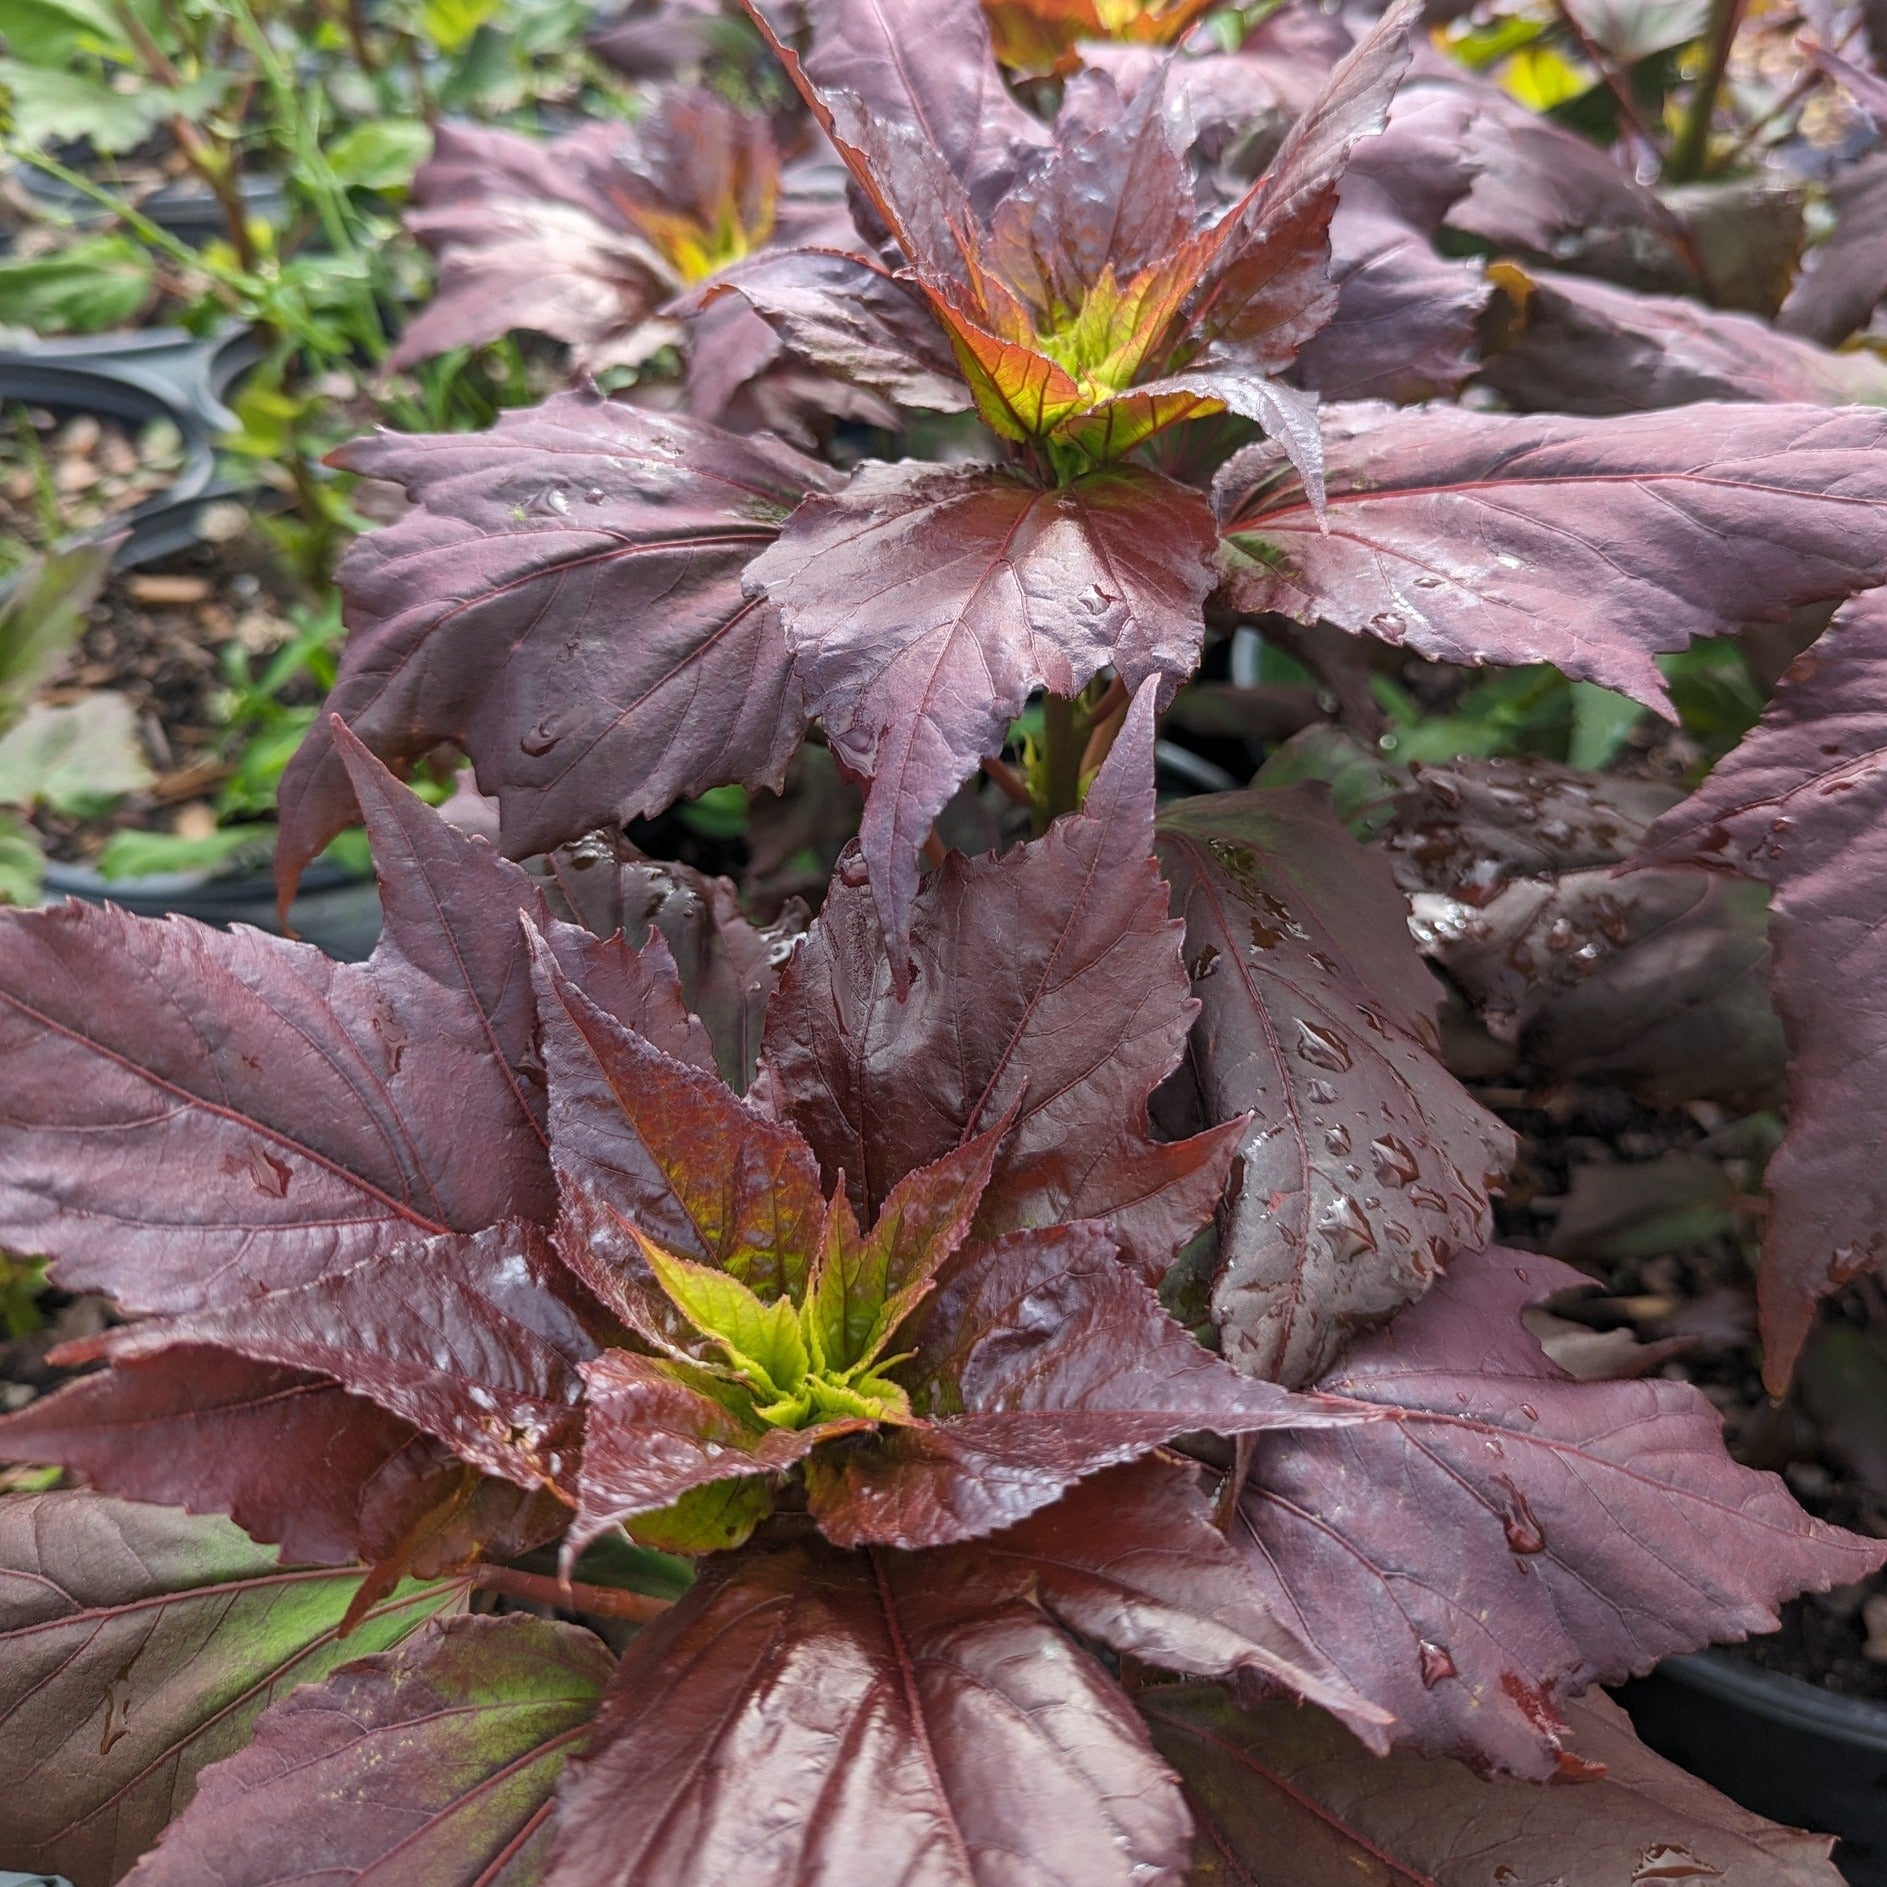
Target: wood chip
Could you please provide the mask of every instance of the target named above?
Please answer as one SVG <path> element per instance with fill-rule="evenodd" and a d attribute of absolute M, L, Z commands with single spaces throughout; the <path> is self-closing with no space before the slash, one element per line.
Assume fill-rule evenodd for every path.
<path fill-rule="evenodd" d="M 175 574 L 140 574 L 131 574 L 125 581 L 126 592 L 134 601 L 158 605 L 184 605 L 202 602 L 210 596 L 212 586 L 208 579 L 198 576 Z"/>
<path fill-rule="evenodd" d="M 205 759 L 161 775 L 150 790 L 152 797 L 162 805 L 196 798 L 222 782 L 229 770 L 226 765 L 216 759 Z"/>

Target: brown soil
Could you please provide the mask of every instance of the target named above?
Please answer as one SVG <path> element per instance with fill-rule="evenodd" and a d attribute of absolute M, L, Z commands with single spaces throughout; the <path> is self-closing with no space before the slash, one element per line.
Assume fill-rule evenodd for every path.
<path fill-rule="evenodd" d="M 35 818 L 49 855 L 66 863 L 91 861 L 116 829 L 175 831 L 201 837 L 216 823 L 212 801 L 229 771 L 221 703 L 229 688 L 224 652 L 238 647 L 259 663 L 295 633 L 285 611 L 291 587 L 257 532 L 242 533 L 245 514 L 233 505 L 220 527 L 240 532 L 227 542 L 203 545 L 139 570 L 113 574 L 92 610 L 81 639 L 42 694 L 49 702 L 69 701 L 90 690 L 115 689 L 133 702 L 145 755 L 157 778 L 150 791 L 126 797 L 107 817 L 82 821 L 42 812 Z"/>

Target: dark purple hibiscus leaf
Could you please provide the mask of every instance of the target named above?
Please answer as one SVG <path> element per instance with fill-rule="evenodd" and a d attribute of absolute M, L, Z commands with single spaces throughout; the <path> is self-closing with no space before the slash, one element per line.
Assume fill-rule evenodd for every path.
<path fill-rule="evenodd" d="M 1489 284 L 1478 264 L 1438 256 L 1430 240 L 1398 215 L 1374 178 L 1353 165 L 1344 182 L 1342 203 L 1331 226 L 1332 276 L 1338 295 L 1330 321 L 1299 352 L 1296 375 L 1307 385 L 1329 399 L 1409 402 L 1456 392 L 1475 370 L 1471 356 L 1477 322 L 1490 294 Z"/>
<path fill-rule="evenodd" d="M 382 760 L 398 769 L 447 740 L 470 753 L 482 789 L 499 799 L 506 852 L 521 858 L 729 781 L 776 786 L 809 718 L 776 615 L 741 592 L 741 572 L 807 492 L 830 484 L 827 471 L 788 448 L 573 392 L 503 416 L 488 434 L 372 437 L 342 450 L 348 468 L 404 485 L 414 505 L 397 523 L 358 539 L 341 570 L 350 632 L 329 704 Z M 310 859 L 354 818 L 354 796 L 322 722 L 293 759 L 282 783 L 278 878 L 288 891 Z"/>
<path fill-rule="evenodd" d="M 1850 602 L 1781 684 L 1763 720 L 1698 791 L 1653 826 L 1642 855 L 1649 860 L 1691 860 L 1747 875 L 1773 887 L 1774 992 L 1789 1044 L 1790 1128 L 1765 1175 L 1772 1202 L 1758 1287 L 1766 1379 L 1775 1395 L 1785 1390 L 1818 1299 L 1881 1260 L 1886 1248 L 1887 1178 L 1874 1155 L 1887 1027 L 1866 995 L 1887 971 L 1882 943 L 1887 861 L 1881 855 L 1887 756 L 1887 591 Z"/>
<path fill-rule="evenodd" d="M 1415 86 L 1397 93 L 1382 134 L 1359 142 L 1342 177 L 1340 202 L 1330 228 L 1336 306 L 1329 322 L 1298 354 L 1297 377 L 1327 398 L 1409 401 L 1456 392 L 1471 373 L 1476 325 L 1491 289 L 1479 262 L 1439 256 L 1433 242 L 1447 212 L 1469 189 L 1473 173 L 1460 154 L 1473 112 L 1470 102 L 1447 88 Z"/>
<path fill-rule="evenodd" d="M 1074 470 L 1115 462 L 1162 428 L 1229 409 L 1258 421 L 1279 437 L 1314 486 L 1317 442 L 1303 397 L 1267 383 L 1331 313 L 1328 230 L 1342 170 L 1356 141 L 1378 127 L 1406 57 L 1411 5 L 1400 0 L 1312 102 L 1269 173 L 1210 227 L 1201 229 L 1184 153 L 1186 139 L 1159 78 L 1140 85 L 1123 108 L 1110 76 L 1084 72 L 1066 87 L 1051 143 L 1030 158 L 1024 179 L 989 192 L 925 123 L 924 103 L 907 83 L 857 78 L 857 61 L 819 37 L 804 69 L 780 46 L 790 72 L 910 266 L 909 279 L 943 327 L 980 415 L 995 432 L 1014 441 L 1046 440 L 1058 464 Z M 993 63 L 980 78 L 1001 90 Z"/>
<path fill-rule="evenodd" d="M 1275 1428 L 1347 1422 L 1370 1412 L 1243 1378 L 1171 1319 L 1149 1287 L 1122 1264 L 1112 1240 L 1091 1224 L 1007 1234 L 963 1253 L 900 1342 L 914 1351 L 899 1373 L 923 1421 L 815 1455 L 806 1468 L 810 1505 L 827 1537 L 842 1545 L 938 1546 L 984 1534 L 1022 1520 L 1088 1474 L 1148 1454 L 1183 1433 L 1255 1434 Z"/>
<path fill-rule="evenodd" d="M 1106 665 L 1135 690 L 1151 675 L 1172 687 L 1195 666 L 1203 634 L 1202 602 L 1214 584 L 1210 515 L 1199 494 L 1142 467 L 1093 473 L 1058 491 L 1002 469 L 870 464 L 838 495 L 810 499 L 748 570 L 748 587 L 778 607 L 810 703 L 840 764 L 871 781 L 859 837 L 901 993 L 920 849 L 938 813 L 983 756 L 997 752 L 1034 688 L 1070 698 Z"/>
<path fill-rule="evenodd" d="M 1028 1602 L 966 1600 L 930 1576 L 928 1557 L 891 1552 L 840 1553 L 812 1544 L 718 1562 L 674 1608 L 633 1643 L 607 1695 L 587 1752 L 565 1775 L 546 1887 L 986 1887 L 1006 1887 L 1026 1855 L 1030 1881 L 1044 1887 L 1182 1887 L 1191 1827 L 1176 1784 L 1152 1752 L 1132 1707 L 1101 1666 Z"/>
<path fill-rule="evenodd" d="M 598 1351 L 579 1302 L 544 1230 L 516 1222 L 473 1235 L 452 1235 L 378 1254 L 293 1287 L 250 1297 L 224 1309 L 142 1322 L 108 1340 L 107 1354 L 114 1359 L 152 1356 L 178 1345 L 207 1346 L 287 1369 L 319 1372 L 446 1444 L 461 1460 L 526 1488 L 548 1487 L 574 1495 L 581 1366 Z"/>
<path fill-rule="evenodd" d="M 414 1554 L 429 1568 L 449 1565 L 487 1543 L 523 1551 L 560 1530 L 562 1507 L 521 1498 L 517 1489 L 488 1486 L 440 1444 L 326 1376 L 249 1361 L 225 1350 L 178 1345 L 153 1356 L 121 1359 L 110 1370 L 90 1373 L 0 1422 L 0 1458 L 61 1465 L 80 1472 L 98 1492 L 231 1517 L 254 1539 L 280 1544 L 285 1558 L 296 1562 L 389 1564 Z"/>
<path fill-rule="evenodd" d="M 243 1748 L 259 1715 L 277 1696 L 351 1659 L 392 1647 L 434 1615 L 463 1602 L 459 1584 L 404 1585 L 373 1603 L 344 1640 L 339 1630 L 360 1583 L 359 1571 L 284 1566 L 228 1523 L 74 1491 L 11 1498 L 0 1506 L 0 1716 L 9 1725 L 10 1785 L 0 1803 L 0 1850 L 9 1865 L 64 1874 L 87 1887 L 104 1887 L 128 1870 L 190 1797 L 199 1769 Z"/>
<path fill-rule="evenodd" d="M 1325 410 L 1327 505 L 1318 508 L 1273 441 L 1248 447 L 1225 465 L 1214 492 L 1232 564 L 1226 588 L 1236 607 L 1313 622 L 1321 618 L 1441 660 L 1472 664 L 1544 661 L 1658 707 L 1667 697 L 1652 657 L 1751 621 L 1778 620 L 1805 602 L 1838 599 L 1887 578 L 1887 411 L 1705 404 L 1668 412 L 1599 419 L 1513 416 L 1442 407 L 1405 412 L 1373 405 Z"/>
<path fill-rule="evenodd" d="M 1824 241 L 1810 253 L 1777 318 L 1782 331 L 1835 347 L 1865 325 L 1887 291 L 1887 154 L 1875 154 L 1840 170 L 1829 186 L 1829 204 L 1835 223 Z"/>
<path fill-rule="evenodd" d="M 553 1158 L 562 1197 L 556 1242 L 567 1266 L 631 1328 L 658 1335 L 675 1327 L 635 1236 L 637 1230 L 670 1255 L 725 1271 L 762 1295 L 800 1294 L 819 1243 L 826 1207 L 817 1160 L 798 1129 L 743 1104 L 713 1073 L 681 1064 L 595 1006 L 544 952 L 539 969 L 544 1056 L 549 1078 Z"/>
<path fill-rule="evenodd" d="M 1346 1880 L 1421 1883 L 1423 1887 L 1482 1887 L 1482 1883 L 1556 1883 L 1558 1887 L 1616 1887 L 1619 1882 L 1708 1881 L 1726 1887 L 1840 1887 L 1843 1877 L 1828 1857 L 1832 1839 L 1778 1826 L 1750 1813 L 1639 1744 L 1623 1711 L 1597 1692 L 1572 1704 L 1566 1715 L 1576 1741 L 1576 1773 L 1561 1787 L 1477 1778 L 1456 1764 L 1406 1751 L 1378 1759 L 1326 1717 L 1276 1702 L 1241 1710 L 1215 1685 L 1156 1686 L 1135 1696 L 1157 1748 L 1182 1776 L 1198 1830 L 1192 1887 Z"/>
<path fill-rule="evenodd" d="M 415 1634 L 396 1650 L 350 1662 L 320 1683 L 304 1685 L 262 1715 L 247 1746 L 203 1774 L 193 1801 L 129 1878 L 138 1887 L 303 1887 L 312 1880 L 364 1887 L 536 1887 L 550 1848 L 553 1791 L 570 1756 L 580 1747 L 614 1667 L 606 1646 L 580 1627 L 522 1616 L 450 1618 Z"/>
<path fill-rule="evenodd" d="M 1412 897 L 1431 891 L 1479 907 L 1510 882 L 1618 865 L 1631 856 L 1656 818 L 1681 796 L 1663 782 L 1624 779 L 1531 757 L 1524 759 L 1472 759 L 1422 764 L 1361 788 L 1372 804 L 1370 839 L 1389 853 L 1397 883 Z M 1368 763 L 1387 768 L 1381 757 L 1345 744 L 1330 756 L 1335 766 Z"/>
<path fill-rule="evenodd" d="M 1488 1770 L 1542 1779 L 1555 1773 L 1565 1731 L 1559 1705 L 1592 1683 L 1618 1680 L 1678 1651 L 1776 1628 L 1776 1604 L 1799 1591 L 1859 1580 L 1887 1560 L 1887 1546 L 1823 1525 L 1800 1510 L 1778 1477 L 1739 1467 L 1724 1450 L 1719 1413 L 1694 1386 L 1662 1379 L 1580 1383 L 1551 1363 L 1520 1320 L 1526 1306 L 1587 1279 L 1556 1260 L 1498 1249 L 1457 1257 L 1444 1277 L 1385 1331 L 1360 1339 L 1317 1389 L 1384 1410 L 1390 1419 L 1349 1429 L 1271 1436 L 1260 1443 L 1231 1534 L 1266 1600 L 1366 1698 L 1394 1715 L 1396 1740 Z"/>
<path fill-rule="evenodd" d="M 186 920 L 147 920 L 88 905 L 0 915 L 0 1048 L 9 1072 L 0 1149 L 0 1244 L 51 1255 L 67 1287 L 104 1290 L 132 1311 L 199 1311 L 300 1282 L 446 1230 L 474 1231 L 511 1216 L 547 1219 L 554 1199 L 538 1091 L 529 1085 L 533 1022 L 520 914 L 544 914 L 535 885 L 482 842 L 457 832 L 393 782 L 343 734 L 332 753 L 351 773 L 383 870 L 384 934 L 367 964 L 339 966 L 315 950 L 246 929 L 220 933 Z M 669 970 L 668 1014 L 685 1022 Z"/>
<path fill-rule="evenodd" d="M 1659 1105 L 1709 1098 L 1766 1106 L 1778 1089 L 1784 1052 L 1780 1028 L 1769 1000 L 1765 899 L 1760 889 L 1685 866 L 1620 872 L 1676 791 L 1659 783 L 1619 779 L 1545 761 L 1471 760 L 1419 766 L 1379 823 L 1374 842 L 1388 851 L 1425 954 L 1443 969 L 1496 1041 L 1513 1045 L 1531 1066 L 1558 1075 L 1607 1074 Z"/>
<path fill-rule="evenodd" d="M 549 143 L 491 126 L 441 125 L 433 154 L 414 179 L 406 226 L 439 258 L 435 295 L 402 335 L 390 364 L 405 368 L 447 349 L 492 341 L 513 330 L 535 330 L 571 344 L 584 371 L 637 363 L 680 336 L 675 322 L 653 318 L 661 305 L 714 270 L 762 245 L 773 234 L 781 183 L 780 162 L 766 117 L 739 111 L 716 93 L 691 87 L 657 90 L 635 124 L 592 123 Z"/>
<path fill-rule="evenodd" d="M 1080 814 L 1058 821 L 1044 838 L 1000 856 L 950 857 L 917 895 L 912 930 L 913 996 L 901 1002 L 870 891 L 843 864 L 820 916 L 783 976 L 768 1016 L 760 1086 L 812 1144 L 829 1183 L 842 1171 L 860 1220 L 870 1223 L 898 1181 L 1020 1109 L 979 1213 L 983 1235 L 1070 1219 L 1105 1219 L 1127 1258 L 1154 1279 L 1214 1210 L 1240 1128 L 1231 1125 L 1177 1144 L 1155 1144 L 1148 1131 L 1147 1099 L 1179 1062 L 1196 1005 L 1188 993 L 1179 924 L 1168 915 L 1166 888 L 1153 861 L 1153 684 L 1137 698 Z"/>
<path fill-rule="evenodd" d="M 1213 228 L 1187 314 L 1188 333 L 1205 346 L 1186 365 L 1274 373 L 1289 364 L 1303 344 L 1330 320 L 1338 296 L 1330 274 L 1330 230 L 1346 168 L 1359 141 L 1383 130 L 1393 94 L 1409 64 L 1409 33 L 1421 10 L 1414 0 L 1396 0 L 1332 73 L 1322 91 L 1292 128 L 1273 163 L 1247 196 Z"/>
<path fill-rule="evenodd" d="M 659 931 L 674 959 L 686 1008 L 706 1027 L 721 1076 L 737 1093 L 745 1091 L 754 1073 L 767 1006 L 780 974 L 806 932 L 805 905 L 793 898 L 771 924 L 755 924 L 745 915 L 734 884 L 679 863 L 645 856 L 617 835 L 601 832 L 548 856 L 544 865 L 547 895 L 552 905 L 599 939 L 621 938 L 628 949 L 641 951 L 650 935 Z M 668 1046 L 677 1059 L 698 1062 L 698 1056 Z M 559 945 L 566 963 L 571 959 L 573 941 Z M 576 974 L 588 988 L 587 965 L 579 963 Z"/>
<path fill-rule="evenodd" d="M 803 62 L 804 79 L 822 93 L 850 93 L 870 118 L 910 127 L 941 159 L 978 209 L 988 210 L 1017 183 L 1049 140 L 1045 127 L 1010 96 L 994 59 L 986 17 L 979 0 L 813 0 L 802 8 L 811 36 Z M 778 43 L 790 36 L 775 18 L 779 0 L 752 0 L 751 9 Z"/>
<path fill-rule="evenodd" d="M 1644 295 L 1580 278 L 1504 264 L 1493 270 L 1514 310 L 1510 330 L 1483 370 L 1481 378 L 1517 410 L 1609 415 L 1709 401 L 1887 404 L 1887 364 L 1865 352 L 1833 353 L 1748 315 L 1717 311 L 1687 298 Z"/>
<path fill-rule="evenodd" d="M 1447 214 L 1449 226 L 1493 246 L 1653 292 L 1693 292 L 1700 286 L 1694 246 L 1680 217 L 1590 139 L 1524 106 L 1490 80 L 1471 76 L 1437 55 L 1424 53 L 1410 82 L 1411 92 L 1446 91 L 1467 104 L 1470 113 L 1448 161 L 1463 167 L 1471 186 Z"/>
<path fill-rule="evenodd" d="M 1246 1676 L 1327 1708 L 1374 1748 L 1386 1748 L 1386 1717 L 1355 1697 L 1329 1666 L 1259 1599 L 1234 1548 L 1223 1538 L 1190 1463 L 1151 1458 L 1098 1473 L 1015 1526 L 961 1548 L 941 1550 L 928 1560 L 930 1577 L 965 1601 L 1027 1598 L 1068 1629 L 1160 1669 L 1208 1677 Z"/>
<path fill-rule="evenodd" d="M 948 412 L 964 411 L 972 402 L 950 350 L 922 296 L 895 277 L 882 263 L 846 250 L 803 248 L 768 250 L 717 275 L 699 299 L 710 315 L 720 300 L 738 295 L 796 355 L 903 406 Z"/>
<path fill-rule="evenodd" d="M 1703 1098 L 1756 1107 L 1777 1099 L 1785 1056 L 1783 1034 L 1770 1000 L 1767 900 L 1759 887 L 1682 866 L 1624 873 L 1602 868 L 1511 884 L 1480 906 L 1418 896 L 1414 910 L 1428 957 L 1442 967 L 1496 1040 L 1514 1045 L 1531 1068 L 1561 1076 L 1604 1075 L 1620 1081 L 1655 1105 L 1676 1106 Z"/>
<path fill-rule="evenodd" d="M 1159 851 L 1186 925 L 1186 951 L 1200 1010 L 1188 1058 L 1209 1119 L 1249 1118 L 1220 1220 L 1220 1257 L 1211 1300 L 1227 1359 L 1244 1372 L 1300 1386 L 1319 1375 L 1351 1334 L 1420 1295 L 1456 1250 L 1484 1245 L 1492 1229 L 1488 1187 L 1512 1159 L 1513 1136 L 1469 1097 L 1438 1062 L 1435 1014 L 1441 995 L 1408 937 L 1404 903 L 1385 864 L 1348 836 L 1319 786 L 1223 793 L 1178 804 L 1161 819 Z"/>

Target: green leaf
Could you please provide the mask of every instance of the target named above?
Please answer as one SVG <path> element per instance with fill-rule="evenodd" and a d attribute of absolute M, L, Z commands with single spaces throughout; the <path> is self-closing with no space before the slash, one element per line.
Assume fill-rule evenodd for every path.
<path fill-rule="evenodd" d="M 9 0 L 5 18 L 5 41 L 11 53 L 26 65 L 59 67 L 81 54 L 109 54 L 120 63 L 129 64 L 135 57 L 107 0 Z"/>
<path fill-rule="evenodd" d="M 1648 711 L 1624 695 L 1585 680 L 1571 684 L 1572 724 L 1568 753 L 1569 764 L 1584 770 L 1601 770 L 1617 755 L 1629 734 Z"/>
<path fill-rule="evenodd" d="M 132 322 L 151 293 L 153 263 L 147 252 L 123 234 L 92 237 L 52 254 L 21 260 L 0 261 L 0 323 L 27 327 L 37 332 L 94 332 Z"/>
<path fill-rule="evenodd" d="M 405 190 L 418 166 L 432 153 L 433 133 L 423 121 L 395 118 L 363 122 L 336 139 L 326 152 L 329 165 L 343 183 L 372 191 Z"/>
<path fill-rule="evenodd" d="M 789 1396 L 801 1386 L 811 1364 L 797 1308 L 785 1296 L 766 1303 L 732 1274 L 670 1256 L 637 1231 L 636 1235 L 644 1256 L 665 1293 L 688 1320 L 722 1349 L 733 1366 L 761 1393 L 771 1391 L 771 1399 Z"/>
<path fill-rule="evenodd" d="M 98 869 L 104 879 L 117 879 L 159 874 L 214 873 L 230 865 L 247 849 L 253 849 L 258 860 L 266 859 L 275 828 L 259 823 L 226 826 L 198 840 L 173 834 L 125 829 L 112 834 L 99 858 Z"/>
<path fill-rule="evenodd" d="M 38 903 L 43 879 L 44 862 L 37 838 L 31 829 L 10 814 L 0 811 L 0 906 L 11 904 L 29 906 Z"/>
<path fill-rule="evenodd" d="M 768 1475 L 732 1478 L 693 1488 L 662 1510 L 636 1516 L 625 1528 L 631 1537 L 645 1547 L 665 1553 L 693 1557 L 742 1545 L 771 1510 L 772 1492 Z"/>
<path fill-rule="evenodd" d="M 22 712 L 35 689 L 81 633 L 87 611 L 108 573 L 112 544 L 90 544 L 45 556 L 28 565 L 0 606 L 0 728 L 6 727 Z"/>
<path fill-rule="evenodd" d="M 0 735 L 0 804 L 28 807 L 42 804 L 64 813 L 83 814 L 126 794 L 147 788 L 154 779 L 140 748 L 134 711 L 124 695 L 99 691 L 69 705 L 34 704 L 8 732 Z"/>
<path fill-rule="evenodd" d="M 497 10 L 498 0 L 424 0 L 419 14 L 421 30 L 447 56 L 455 56 L 463 51 L 479 28 L 490 20 Z"/>
<path fill-rule="evenodd" d="M 462 1605 L 466 1588 L 459 1582 L 405 1583 L 372 1605 L 345 1639 L 340 1628 L 360 1585 L 360 1569 L 284 1567 L 231 1523 L 75 1490 L 0 1502 L 0 1720 L 8 1724 L 9 1784 L 0 1802 L 0 1850 L 9 1866 L 58 1872 L 80 1881 L 108 1881 L 151 1845 L 192 1791 L 198 1770 L 243 1748 L 259 1713 L 277 1698 L 353 1659 L 390 1649 L 430 1617 Z"/>
<path fill-rule="evenodd" d="M 1013 1115 L 961 1148 L 906 1175 L 887 1197 L 869 1236 L 861 1237 L 848 1199 L 841 1193 L 832 1202 L 807 1299 L 805 1323 L 808 1344 L 820 1370 L 849 1377 L 877 1362 L 893 1334 L 928 1293 L 935 1275 L 963 1243 L 987 1184 L 999 1144 L 1013 1122 Z M 854 1392 L 870 1393 L 854 1380 Z M 832 1413 L 869 1413 L 863 1408 Z M 898 1391 L 895 1406 L 907 1407 Z"/>
<path fill-rule="evenodd" d="M 214 109 L 233 82 L 233 74 L 206 73 L 176 88 L 142 85 L 128 92 L 79 71 L 39 68 L 11 59 L 0 59 L 0 90 L 9 100 L 13 134 L 22 145 L 37 147 L 86 140 L 102 153 L 115 154 L 131 151 L 174 115 L 197 121 Z"/>

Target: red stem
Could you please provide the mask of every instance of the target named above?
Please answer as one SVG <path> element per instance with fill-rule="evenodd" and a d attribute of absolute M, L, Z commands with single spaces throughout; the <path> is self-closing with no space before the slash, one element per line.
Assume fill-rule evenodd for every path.
<path fill-rule="evenodd" d="M 473 1585 L 519 1600 L 547 1605 L 555 1609 L 648 1623 L 667 1610 L 672 1601 L 615 1588 L 567 1582 L 554 1577 L 501 1566 L 479 1566 L 472 1575 Z"/>

